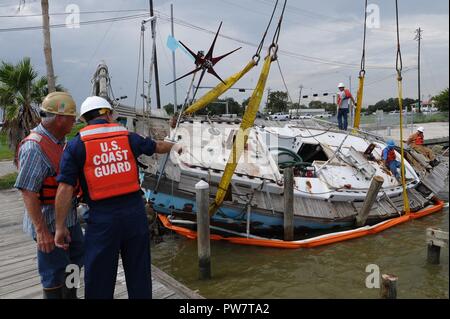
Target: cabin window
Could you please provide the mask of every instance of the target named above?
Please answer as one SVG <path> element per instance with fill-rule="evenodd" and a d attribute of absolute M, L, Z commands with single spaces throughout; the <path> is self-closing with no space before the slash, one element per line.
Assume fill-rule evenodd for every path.
<path fill-rule="evenodd" d="M 320 144 L 311 144 L 303 143 L 298 153 L 298 155 L 302 158 L 304 162 L 308 162 L 311 163 L 315 161 L 326 161 L 329 159 L 325 152 Z"/>

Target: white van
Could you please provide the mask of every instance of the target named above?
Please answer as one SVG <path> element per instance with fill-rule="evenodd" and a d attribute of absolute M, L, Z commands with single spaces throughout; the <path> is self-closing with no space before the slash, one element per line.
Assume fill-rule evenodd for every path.
<path fill-rule="evenodd" d="M 286 121 L 290 119 L 290 116 L 287 114 L 286 114 L 279 112 L 280 113 L 276 113 L 269 116 L 271 117 L 269 117 L 271 120 Z"/>

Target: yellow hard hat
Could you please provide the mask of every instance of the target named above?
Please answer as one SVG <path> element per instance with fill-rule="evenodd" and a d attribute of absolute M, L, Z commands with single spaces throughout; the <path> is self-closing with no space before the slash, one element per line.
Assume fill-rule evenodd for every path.
<path fill-rule="evenodd" d="M 76 104 L 71 95 L 66 92 L 52 92 L 45 97 L 42 103 L 41 110 L 45 112 L 60 115 L 76 116 Z"/>

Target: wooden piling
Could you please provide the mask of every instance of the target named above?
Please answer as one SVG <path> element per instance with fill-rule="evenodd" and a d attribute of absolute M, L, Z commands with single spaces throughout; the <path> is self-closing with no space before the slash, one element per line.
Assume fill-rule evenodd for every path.
<path fill-rule="evenodd" d="M 293 167 L 289 167 L 284 169 L 284 241 L 294 241 L 294 172 Z"/>
<path fill-rule="evenodd" d="M 373 205 L 377 198 L 378 193 L 382 186 L 384 182 L 384 179 L 380 176 L 375 176 L 372 180 L 371 184 L 366 197 L 364 201 L 363 205 L 356 218 L 356 225 L 357 227 L 361 227 L 365 225 L 367 219 L 371 209 Z"/>
<path fill-rule="evenodd" d="M 440 263 L 440 255 L 441 247 L 446 247 L 448 244 L 448 233 L 436 228 L 427 228 L 426 233 L 428 247 L 427 256 L 427 262 L 431 264 L 435 264 L 436 265 Z"/>
<path fill-rule="evenodd" d="M 199 276 L 202 280 L 211 278 L 210 241 L 210 217 L 208 213 L 209 205 L 209 184 L 202 180 L 195 185 L 196 192 L 197 218 L 197 237 L 198 249 L 199 271 Z"/>
<path fill-rule="evenodd" d="M 397 297 L 397 283 L 398 277 L 394 275 L 390 274 L 383 274 L 382 277 L 381 294 L 381 298 L 384 299 L 396 299 Z"/>

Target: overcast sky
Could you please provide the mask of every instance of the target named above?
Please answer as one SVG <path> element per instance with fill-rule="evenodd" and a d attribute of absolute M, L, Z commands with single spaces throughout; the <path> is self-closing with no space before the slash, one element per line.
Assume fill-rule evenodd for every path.
<path fill-rule="evenodd" d="M 319 0 L 315 1 L 299 0 L 289 0 L 279 42 L 280 51 L 279 61 L 293 100 L 298 101 L 300 84 L 304 86 L 303 95 L 334 93 L 339 82 L 348 83 L 351 75 L 353 91 L 356 91 L 362 45 L 364 0 Z M 90 25 L 83 25 L 79 28 L 55 28 L 51 30 L 54 68 L 59 82 L 71 93 L 79 105 L 90 93 L 92 76 L 99 61 L 104 60 L 109 68 L 115 96 L 129 96 L 124 102 L 130 106 L 134 103 L 137 77 L 141 17 L 131 20 L 110 22 Z M 157 41 L 162 100 L 162 105 L 173 102 L 173 87 L 164 85 L 172 80 L 171 52 L 165 44 L 170 31 L 170 24 L 166 18 L 170 13 L 170 3 L 174 4 L 175 18 L 207 30 L 215 31 L 222 20 L 223 24 L 221 34 L 243 42 L 222 38 L 218 39 L 214 55 L 219 55 L 241 46 L 241 50 L 221 61 L 216 67 L 218 74 L 225 78 L 241 69 L 255 53 L 256 48 L 250 44 L 258 44 L 271 13 L 275 0 L 154 0 L 155 10 L 162 16 L 157 25 Z M 415 29 L 419 27 L 423 28 L 422 55 L 422 92 L 425 99 L 449 86 L 449 2 L 445 0 L 399 0 L 401 37 L 404 71 L 404 97 L 417 98 L 417 41 L 414 41 Z M 395 21 L 395 0 L 369 1 L 379 7 L 380 27 L 368 29 L 367 46 L 365 104 L 372 104 L 381 99 L 396 96 L 395 69 L 396 44 Z M 45 64 L 43 52 L 43 36 L 41 30 L 11 31 L 10 28 L 41 25 L 41 16 L 26 16 L 40 13 L 40 1 L 28 0 L 18 9 L 20 0 L 0 0 L 0 59 L 14 63 L 28 55 L 36 69 L 41 75 L 45 75 Z M 77 4 L 81 12 L 80 20 L 84 21 L 134 15 L 142 12 L 86 13 L 91 11 L 144 9 L 148 11 L 149 4 L 147 0 L 82 0 L 78 1 L 50 0 L 50 24 L 64 24 L 67 16 L 54 14 L 63 13 L 69 4 Z M 182 41 L 195 51 L 208 49 L 214 35 L 204 30 L 195 30 L 177 23 L 175 27 L 175 37 Z M 194 64 L 184 53 L 178 50 L 176 54 L 177 76 L 192 70 Z M 273 64 L 267 86 L 273 90 L 284 90 L 278 66 Z M 260 67 L 253 70 L 238 83 L 237 87 L 254 88 L 259 75 Z M 146 79 L 150 60 L 151 44 L 150 31 L 145 31 Z M 178 82 L 178 102 L 182 102 L 189 82 L 188 78 Z M 232 96 L 240 102 L 252 93 L 231 91 L 223 96 Z M 207 74 L 202 85 L 212 86 L 217 84 L 217 79 Z M 271 41 L 274 29 L 274 23 L 265 44 Z M 321 97 L 323 101 L 331 101 L 331 97 Z M 138 98 L 138 106 L 143 102 Z"/>

